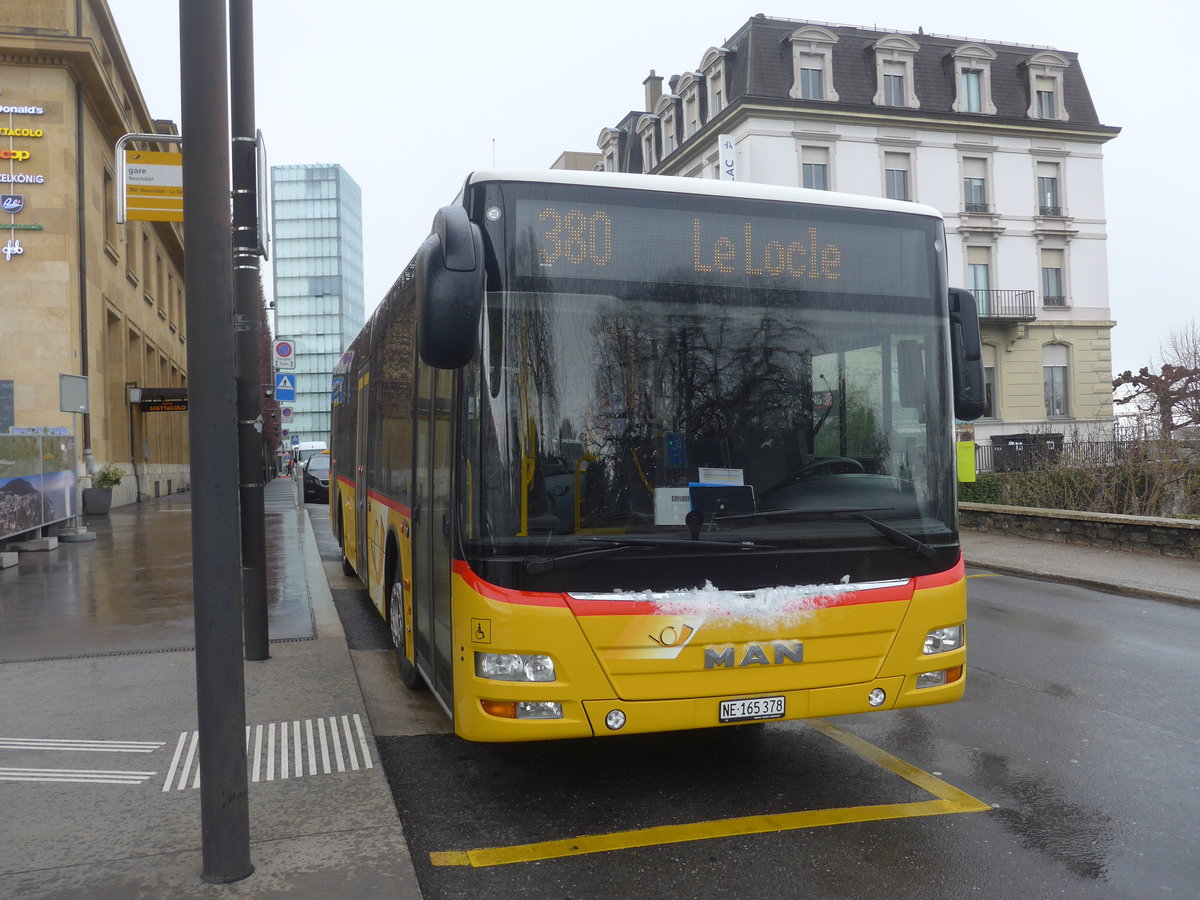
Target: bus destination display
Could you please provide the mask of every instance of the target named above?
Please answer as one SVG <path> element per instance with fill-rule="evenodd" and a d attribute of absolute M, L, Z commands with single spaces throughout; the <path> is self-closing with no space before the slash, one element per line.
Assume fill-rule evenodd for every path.
<path fill-rule="evenodd" d="M 813 207 L 795 207 L 797 216 L 790 218 L 703 212 L 682 209 L 523 200 L 517 202 L 516 274 L 645 282 L 667 282 L 924 297 L 931 289 L 929 234 L 925 227 L 901 228 L 855 222 L 853 211 L 821 209 L 822 216 L 806 215 Z"/>

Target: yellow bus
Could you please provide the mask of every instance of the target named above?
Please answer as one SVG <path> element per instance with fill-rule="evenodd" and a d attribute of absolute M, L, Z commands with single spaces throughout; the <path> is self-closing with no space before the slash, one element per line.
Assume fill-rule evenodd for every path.
<path fill-rule="evenodd" d="M 547 171 L 473 173 L 338 364 L 333 388 L 331 518 L 347 574 L 357 573 L 390 628 L 404 685 L 430 688 L 463 739 L 516 741 L 630 734 L 885 710 L 955 701 L 964 691 L 966 592 L 957 521 L 953 425 L 982 413 L 983 386 L 976 301 L 947 283 L 943 222 L 936 211 L 922 205 L 800 189 L 669 177 Z"/>

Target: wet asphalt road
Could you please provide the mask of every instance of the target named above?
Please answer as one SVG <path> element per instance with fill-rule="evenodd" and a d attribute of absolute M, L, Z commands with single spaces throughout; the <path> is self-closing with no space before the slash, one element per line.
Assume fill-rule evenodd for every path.
<path fill-rule="evenodd" d="M 1195 898 L 1200 892 L 1200 752 L 1200 709 L 1190 694 L 1200 672 L 1193 636 L 1200 625 L 1200 608 L 1115 596 L 1071 586 L 971 571 L 969 634 L 970 672 L 966 700 L 954 705 L 830 720 L 831 729 L 793 722 L 738 729 L 550 744 L 475 745 L 443 733 L 378 737 L 378 745 L 426 898 L 513 896 L 528 898 L 961 898 Z M 387 647 L 386 630 L 360 591 L 334 591 L 352 649 Z M 513 847 L 520 862 L 483 866 L 441 864 L 461 851 Z M 323 507 L 309 506 L 323 557 L 337 559 Z M 626 833 L 674 826 L 670 841 L 630 847 Z M 740 817 L 754 833 L 710 838 L 694 825 L 714 821 L 719 831 Z M 580 855 L 570 849 L 595 836 L 611 836 L 621 849 Z M 530 859 L 528 845 L 559 841 L 548 858 Z M 936 814 L 937 797 L 958 797 Z"/>

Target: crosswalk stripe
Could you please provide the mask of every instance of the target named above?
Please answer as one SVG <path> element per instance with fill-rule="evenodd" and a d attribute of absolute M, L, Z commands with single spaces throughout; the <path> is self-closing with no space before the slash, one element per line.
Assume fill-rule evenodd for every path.
<path fill-rule="evenodd" d="M 361 716 L 357 714 L 333 716 L 250 725 L 246 725 L 245 746 L 248 780 L 253 783 L 288 780 L 320 774 L 334 774 L 373 768 L 374 764 Z M 190 778 L 192 788 L 199 788 L 198 731 L 180 733 L 162 788 L 163 792 L 186 790 Z"/>

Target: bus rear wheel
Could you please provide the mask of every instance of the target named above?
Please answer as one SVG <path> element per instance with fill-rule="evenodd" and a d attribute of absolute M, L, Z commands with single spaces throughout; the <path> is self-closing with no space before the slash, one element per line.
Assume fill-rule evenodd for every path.
<path fill-rule="evenodd" d="M 396 655 L 400 680 L 408 689 L 418 689 L 423 686 L 423 681 L 414 664 L 407 658 L 405 649 L 406 641 L 406 633 L 404 607 L 404 593 L 402 584 L 398 578 L 393 584 L 389 593 L 388 612 L 389 627 Z"/>
<path fill-rule="evenodd" d="M 348 559 L 344 547 L 345 543 L 344 536 L 344 518 L 342 513 L 339 509 L 338 516 L 337 539 L 339 548 L 342 552 L 341 567 L 344 575 L 351 578 L 357 574 L 355 569 Z"/>

